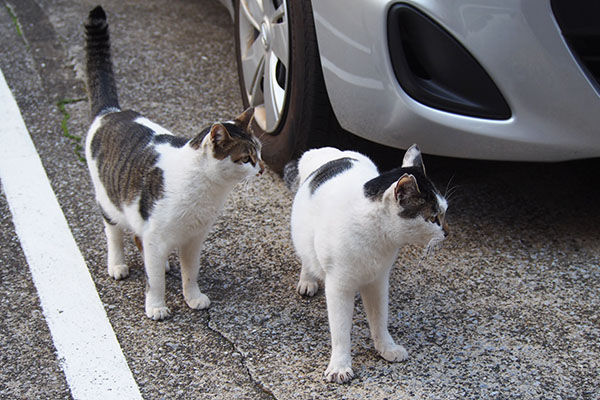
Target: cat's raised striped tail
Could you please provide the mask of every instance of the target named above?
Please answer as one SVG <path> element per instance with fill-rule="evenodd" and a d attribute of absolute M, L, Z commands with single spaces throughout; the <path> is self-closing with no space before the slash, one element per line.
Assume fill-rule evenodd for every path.
<path fill-rule="evenodd" d="M 283 175 L 283 179 L 285 183 L 289 190 L 295 193 L 297 192 L 300 184 L 300 179 L 298 167 L 299 162 L 298 158 L 287 163 L 284 168 Z"/>
<path fill-rule="evenodd" d="M 98 6 L 89 13 L 88 19 L 85 25 L 86 39 L 86 59 L 88 92 L 90 101 L 91 114 L 92 120 L 99 115 L 109 112 L 120 110 L 117 93 L 116 85 L 112 68 L 112 64 L 110 52 L 110 39 L 106 14 L 102 8 Z"/>

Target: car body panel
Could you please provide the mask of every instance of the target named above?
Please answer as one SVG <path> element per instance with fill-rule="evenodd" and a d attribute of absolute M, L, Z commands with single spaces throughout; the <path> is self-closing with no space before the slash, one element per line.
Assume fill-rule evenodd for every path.
<path fill-rule="evenodd" d="M 580 67 L 564 40 L 547 1 L 491 0 L 462 0 L 444 1 L 422 0 L 403 1 L 428 15 L 458 40 L 480 63 L 503 94 L 511 109 L 513 115 L 505 121 L 471 117 L 438 110 L 419 103 L 404 92 L 397 80 L 391 65 L 387 39 L 387 16 L 389 8 L 399 2 L 384 0 L 346 0 L 341 8 L 339 2 L 316 0 L 312 2 L 319 49 L 326 87 L 335 115 L 343 128 L 364 138 L 393 147 L 406 148 L 415 142 L 427 153 L 456 157 L 524 161 L 556 161 L 600 156 L 600 99 L 595 81 Z"/>

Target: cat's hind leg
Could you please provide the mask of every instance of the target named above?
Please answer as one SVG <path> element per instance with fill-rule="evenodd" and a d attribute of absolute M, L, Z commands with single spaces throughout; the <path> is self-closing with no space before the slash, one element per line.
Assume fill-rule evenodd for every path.
<path fill-rule="evenodd" d="M 296 289 L 299 295 L 311 297 L 317 293 L 319 286 L 319 280 L 315 276 L 315 270 L 319 268 L 317 258 L 313 255 L 301 255 L 302 266 L 299 279 Z"/>
<path fill-rule="evenodd" d="M 388 330 L 388 313 L 389 271 L 384 273 L 374 281 L 360 289 L 361 296 L 365 309 L 373 341 L 376 349 L 385 360 L 392 362 L 396 362 L 408 359 L 408 354 L 404 347 L 395 343 Z"/>
<path fill-rule="evenodd" d="M 116 225 L 110 222 L 104 221 L 105 229 L 105 233 L 107 238 L 108 256 L 108 272 L 109 276 L 117 280 L 125 278 L 129 275 L 129 268 L 125 261 L 123 241 L 124 233 L 122 229 Z"/>
<path fill-rule="evenodd" d="M 182 284 L 184 298 L 189 307 L 193 309 L 204 309 L 210 307 L 210 300 L 206 295 L 201 292 L 197 282 L 200 265 L 199 264 L 201 251 L 204 239 L 203 236 L 192 240 L 180 247 L 180 257 Z"/>

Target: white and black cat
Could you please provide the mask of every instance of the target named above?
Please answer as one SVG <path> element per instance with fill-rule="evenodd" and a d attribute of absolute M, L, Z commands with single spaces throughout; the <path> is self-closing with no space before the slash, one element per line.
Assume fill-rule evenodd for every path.
<path fill-rule="evenodd" d="M 87 82 L 93 122 L 88 132 L 86 142 L 86 158 L 96 194 L 96 199 L 103 216 L 108 245 L 108 274 L 115 279 L 125 278 L 130 273 L 124 259 L 123 240 L 125 231 L 132 232 L 143 255 L 147 279 L 145 309 L 148 317 L 159 321 L 171 314 L 165 302 L 165 265 L 171 251 L 177 247 L 180 258 L 183 292 L 186 303 L 195 310 L 209 307 L 209 298 L 200 291 L 197 281 L 201 249 L 208 232 L 221 210 L 228 195 L 240 180 L 262 173 L 264 166 L 260 155 L 261 143 L 252 134 L 253 109 L 248 109 L 233 121 L 214 124 L 190 139 L 177 136 L 133 111 L 120 109 L 110 55 L 110 45 L 106 15 L 100 6 L 90 12 L 85 26 L 86 43 Z"/>
<path fill-rule="evenodd" d="M 360 291 L 375 347 L 383 358 L 389 361 L 402 361 L 408 357 L 406 350 L 395 343 L 388 330 L 388 306 L 389 274 L 401 247 L 408 244 L 431 246 L 442 241 L 449 231 L 445 218 L 447 202 L 426 176 L 421 154 L 417 146 L 413 145 L 406 153 L 401 167 L 381 174 L 371 160 L 362 154 L 330 148 L 322 148 L 306 152 L 299 161 L 286 166 L 284 178 L 291 190 L 297 189 L 291 215 L 291 229 L 293 243 L 302 265 L 297 291 L 302 295 L 312 296 L 318 291 L 318 281 L 324 281 L 332 348 L 331 359 L 325 374 L 327 380 L 342 383 L 350 380 L 353 376 L 351 365 L 351 328 L 355 294 Z"/>

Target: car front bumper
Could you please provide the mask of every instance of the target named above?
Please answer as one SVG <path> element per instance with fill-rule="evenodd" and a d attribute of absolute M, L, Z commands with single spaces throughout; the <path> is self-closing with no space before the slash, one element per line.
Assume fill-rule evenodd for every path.
<path fill-rule="evenodd" d="M 509 119 L 490 119 L 463 115 L 428 106 L 408 95 L 397 80 L 390 58 L 387 23 L 389 10 L 397 1 L 375 0 L 346 0 L 342 11 L 338 3 L 315 0 L 313 6 L 318 42 L 326 87 L 335 114 L 344 129 L 373 141 L 398 148 L 406 148 L 416 142 L 425 153 L 457 157 L 522 161 L 557 161 L 600 156 L 600 99 L 595 81 L 578 62 L 565 41 L 553 14 L 550 1 L 464 0 L 448 1 L 412 0 L 401 2 L 420 10 L 455 38 L 480 64 L 495 84 L 511 109 Z"/>

